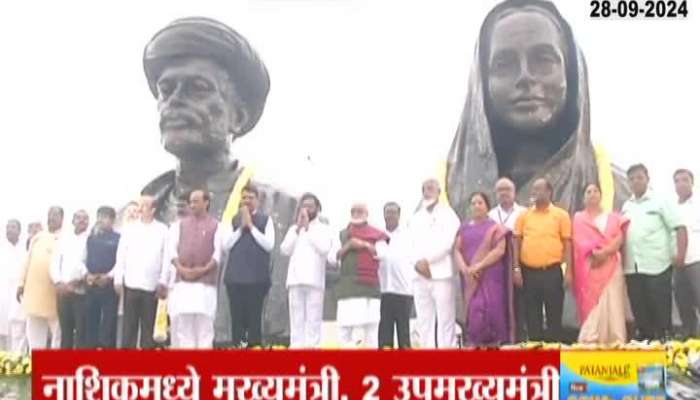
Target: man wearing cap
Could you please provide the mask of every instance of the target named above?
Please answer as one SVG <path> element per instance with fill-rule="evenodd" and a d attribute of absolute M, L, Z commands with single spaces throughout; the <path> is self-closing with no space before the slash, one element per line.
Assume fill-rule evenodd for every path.
<path fill-rule="evenodd" d="M 143 193 L 155 196 L 157 207 L 156 218 L 167 223 L 176 220 L 180 196 L 198 187 L 207 187 L 211 193 L 210 215 L 229 225 L 238 209 L 237 204 L 241 189 L 250 177 L 250 171 L 240 166 L 231 153 L 232 143 L 253 129 L 263 112 L 270 84 L 269 75 L 262 61 L 244 37 L 226 25 L 208 18 L 191 17 L 176 20 L 158 32 L 146 46 L 143 59 L 145 72 L 151 92 L 157 100 L 160 117 L 161 141 L 165 150 L 177 157 L 176 167 L 155 179 L 144 188 Z M 284 287 L 288 259 L 282 256 L 277 242 L 271 254 L 272 264 L 272 284 L 264 313 L 263 334 L 273 341 L 288 337 L 288 317 Z M 276 231 L 285 232 L 292 223 L 296 202 L 293 197 L 268 185 L 254 182 L 260 193 L 260 210 L 273 218 Z M 216 319 L 217 342 L 229 339 L 231 326 L 224 290 L 219 290 L 220 303 Z"/>

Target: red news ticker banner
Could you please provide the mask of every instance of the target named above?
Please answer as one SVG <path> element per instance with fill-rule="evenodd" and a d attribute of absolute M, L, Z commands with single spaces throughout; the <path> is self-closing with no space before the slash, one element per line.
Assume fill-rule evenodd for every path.
<path fill-rule="evenodd" d="M 285 350 L 233 351 L 41 351 L 33 353 L 32 398 L 66 400 L 118 399 L 122 400 L 155 399 L 161 400 L 192 399 L 240 400 L 244 399 L 361 400 L 458 399 L 540 399 L 544 400 L 559 399 L 559 373 L 560 353 L 556 351 L 303 351 Z"/>

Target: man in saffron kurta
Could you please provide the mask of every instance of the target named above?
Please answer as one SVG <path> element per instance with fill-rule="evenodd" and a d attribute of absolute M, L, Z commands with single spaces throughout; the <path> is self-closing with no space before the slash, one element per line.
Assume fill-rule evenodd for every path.
<path fill-rule="evenodd" d="M 64 211 L 59 207 L 53 207 L 49 210 L 48 219 L 48 231 L 42 231 L 33 238 L 30 244 L 28 257 L 22 274 L 17 292 L 18 301 L 21 301 L 27 317 L 27 334 L 30 350 L 46 348 L 49 331 L 51 335 L 51 348 L 60 348 L 60 332 L 57 308 L 56 290 L 49 273 L 51 261 L 58 242 L 63 221 Z"/>
<path fill-rule="evenodd" d="M 164 268 L 174 269 L 174 282 L 170 296 L 169 306 L 172 319 L 172 333 L 176 347 L 190 349 L 205 349 L 213 347 L 214 333 L 214 319 L 216 314 L 218 270 L 221 256 L 222 231 L 217 220 L 208 214 L 210 194 L 201 190 L 194 190 L 190 196 L 191 214 L 183 218 L 171 228 Z"/>
<path fill-rule="evenodd" d="M 337 314 L 338 331 L 341 347 L 357 347 L 376 348 L 378 340 L 378 328 L 380 316 L 380 290 L 378 272 L 379 267 L 378 254 L 386 253 L 388 237 L 384 232 L 367 224 L 368 210 L 366 205 L 358 203 L 352 206 L 351 213 L 351 221 L 347 228 L 341 231 L 329 253 L 329 263 L 340 267 L 340 278 L 335 288 L 338 301 Z M 356 329 L 361 330 L 362 338 L 357 342 L 353 340 L 353 334 Z"/>

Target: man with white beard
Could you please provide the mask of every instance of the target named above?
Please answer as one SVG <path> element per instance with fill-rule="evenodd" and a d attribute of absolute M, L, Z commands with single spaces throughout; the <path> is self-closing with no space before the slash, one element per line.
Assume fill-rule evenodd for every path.
<path fill-rule="evenodd" d="M 336 236 L 328 256 L 328 262 L 340 269 L 340 278 L 335 287 L 336 295 L 338 300 L 337 311 L 337 319 L 339 339 L 342 348 L 360 347 L 371 348 L 377 348 L 378 338 L 378 328 L 380 317 L 380 303 L 379 260 L 380 256 L 386 253 L 388 237 L 382 230 L 375 228 L 368 224 L 368 207 L 363 203 L 354 203 L 351 209 L 351 220 L 347 227 Z M 362 339 L 356 341 L 352 338 L 357 329 L 361 332 Z"/>
<path fill-rule="evenodd" d="M 422 186 L 423 200 L 419 209 L 413 216 L 407 226 L 411 243 L 412 255 L 411 261 L 418 275 L 414 283 L 414 299 L 417 317 L 417 327 L 420 337 L 420 348 L 451 348 L 456 347 L 455 317 L 456 311 L 454 274 L 451 253 L 455 236 L 460 225 L 459 217 L 449 205 L 439 202 L 441 190 L 438 179 L 427 179 Z M 437 323 L 437 337 L 434 331 Z"/>

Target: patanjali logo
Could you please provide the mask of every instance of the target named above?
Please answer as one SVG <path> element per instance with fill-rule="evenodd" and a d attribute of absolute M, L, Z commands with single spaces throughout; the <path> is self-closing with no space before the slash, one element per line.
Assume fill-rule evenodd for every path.
<path fill-rule="evenodd" d="M 606 381 L 626 380 L 631 378 L 631 364 L 617 365 L 593 365 L 583 364 L 579 370 L 579 375 L 583 377 L 596 379 Z"/>

